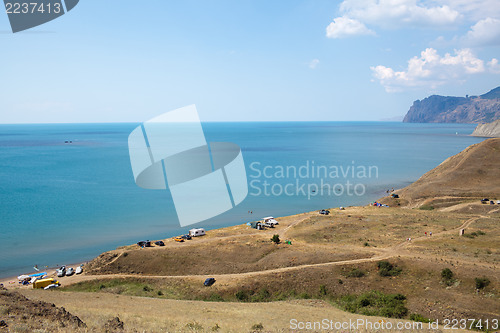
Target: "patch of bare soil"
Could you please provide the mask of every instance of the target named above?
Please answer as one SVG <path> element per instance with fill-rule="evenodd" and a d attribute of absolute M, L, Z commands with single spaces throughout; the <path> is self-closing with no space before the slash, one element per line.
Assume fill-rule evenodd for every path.
<path fill-rule="evenodd" d="M 78 317 L 71 314 L 62 307 L 58 307 L 53 304 L 47 303 L 43 301 L 33 301 L 14 291 L 9 291 L 4 288 L 0 288 L 0 319 L 3 324 L 0 330 L 7 328 L 11 331 L 15 332 L 20 331 L 33 331 L 37 329 L 49 332 L 59 332 L 71 330 L 77 332 L 84 331 L 86 325 Z"/>

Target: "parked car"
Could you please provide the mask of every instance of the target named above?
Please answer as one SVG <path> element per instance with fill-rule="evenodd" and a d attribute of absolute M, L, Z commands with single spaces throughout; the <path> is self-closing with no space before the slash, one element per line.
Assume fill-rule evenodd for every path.
<path fill-rule="evenodd" d="M 324 215 L 329 215 L 330 213 L 330 211 L 328 210 L 324 210 L 324 209 L 320 211 L 319 214 Z"/>
<path fill-rule="evenodd" d="M 62 277 L 66 275 L 66 266 L 61 266 L 60 268 L 56 270 L 57 275 L 58 277 Z"/>
<path fill-rule="evenodd" d="M 70 276 L 74 274 L 75 272 L 75 270 L 71 267 L 69 267 L 66 272 L 66 276 Z"/>
<path fill-rule="evenodd" d="M 177 242 L 184 242 L 184 238 L 180 237 L 182 236 L 178 236 L 173 239 Z"/>
<path fill-rule="evenodd" d="M 207 278 L 204 283 L 204 286 L 209 286 L 213 285 L 216 281 L 214 278 Z"/>
<path fill-rule="evenodd" d="M 151 243 L 148 239 L 147 241 L 140 241 L 136 244 L 139 245 L 141 247 L 151 247 Z"/>
<path fill-rule="evenodd" d="M 156 241 L 154 244 L 158 246 L 165 246 L 164 242 L 162 241 Z"/>
<path fill-rule="evenodd" d="M 181 237 L 186 240 L 190 240 L 193 238 L 188 234 L 184 234 L 186 235 L 182 235 Z"/>
<path fill-rule="evenodd" d="M 263 222 L 265 226 L 266 225 L 273 224 L 271 225 L 275 226 L 279 224 L 278 221 L 275 220 L 274 217 L 271 216 L 263 218 Z"/>
<path fill-rule="evenodd" d="M 76 274 L 80 274 L 84 271 L 83 270 L 82 266 L 78 266 L 75 271 Z"/>
<path fill-rule="evenodd" d="M 51 284 L 43 288 L 44 290 L 48 290 L 56 288 L 60 286 L 59 284 Z"/>

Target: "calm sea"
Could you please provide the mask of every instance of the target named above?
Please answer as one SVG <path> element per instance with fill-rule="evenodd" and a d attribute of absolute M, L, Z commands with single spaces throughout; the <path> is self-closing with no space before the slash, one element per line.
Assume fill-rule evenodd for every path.
<path fill-rule="evenodd" d="M 187 228 L 180 228 L 169 191 L 141 189 L 135 185 L 130 165 L 127 143 L 128 135 L 139 124 L 76 124 L 0 125 L 0 278 L 32 271 L 32 266 L 49 267 L 88 260 L 104 251 L 145 239 L 161 239 L 187 232 Z M 382 196 L 387 189 L 406 186 L 453 154 L 482 139 L 467 136 L 474 130 L 474 125 L 460 124 L 410 124 L 387 122 L 247 122 L 243 123 L 204 123 L 203 127 L 208 142 L 233 142 L 241 147 L 246 166 L 249 185 L 249 195 L 239 206 L 221 215 L 195 225 L 208 229 L 239 224 L 271 215 L 275 217 L 330 207 L 366 204 Z M 193 201 L 193 210 L 198 204 Z"/>

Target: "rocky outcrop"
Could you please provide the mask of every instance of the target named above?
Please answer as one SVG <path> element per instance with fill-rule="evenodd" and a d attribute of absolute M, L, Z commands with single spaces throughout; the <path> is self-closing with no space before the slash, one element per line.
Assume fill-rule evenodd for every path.
<path fill-rule="evenodd" d="M 473 136 L 484 137 L 495 137 L 500 138 L 500 120 L 498 120 L 491 123 L 481 124 L 479 124 L 471 135 Z"/>
<path fill-rule="evenodd" d="M 404 118 L 403 122 L 420 123 L 485 123 L 500 119 L 500 86 L 481 96 L 475 96 L 459 97 L 434 95 L 421 100 L 415 101 Z"/>

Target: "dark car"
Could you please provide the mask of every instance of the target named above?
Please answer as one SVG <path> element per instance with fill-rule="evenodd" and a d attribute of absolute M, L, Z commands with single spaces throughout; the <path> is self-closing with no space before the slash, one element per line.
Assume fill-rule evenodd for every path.
<path fill-rule="evenodd" d="M 204 286 L 210 286 L 214 284 L 216 280 L 213 278 L 207 278 L 204 283 Z"/>
<path fill-rule="evenodd" d="M 324 215 L 329 215 L 330 213 L 330 211 L 328 210 L 322 210 L 318 213 Z"/>
<path fill-rule="evenodd" d="M 156 241 L 154 244 L 158 246 L 165 246 L 164 242 L 162 241 Z"/>
<path fill-rule="evenodd" d="M 138 246 L 143 247 L 151 247 L 151 243 L 148 239 L 147 241 L 139 241 L 137 244 Z"/>
<path fill-rule="evenodd" d="M 190 240 L 193 238 L 188 234 L 184 234 L 186 235 L 182 235 L 181 237 L 186 240 Z"/>

